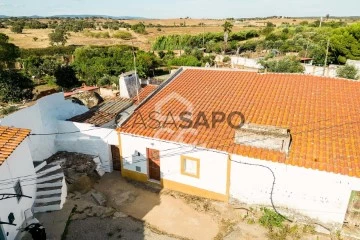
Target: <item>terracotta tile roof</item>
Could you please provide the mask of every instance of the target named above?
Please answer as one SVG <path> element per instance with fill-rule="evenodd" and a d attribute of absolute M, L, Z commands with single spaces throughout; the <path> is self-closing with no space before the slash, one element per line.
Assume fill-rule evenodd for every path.
<path fill-rule="evenodd" d="M 0 167 L 2 164 L 12 153 L 22 142 L 30 133 L 31 131 L 27 129 L 14 128 L 12 127 L 0 126 Z"/>
<path fill-rule="evenodd" d="M 126 124 L 127 128 L 117 129 L 123 132 L 143 136 L 159 138 L 165 140 L 194 144 L 231 153 L 308 168 L 337 173 L 345 175 L 360 177 L 360 82 L 306 75 L 286 74 L 261 74 L 249 72 L 189 69 L 184 71 L 153 97 L 138 109 Z M 211 121 L 211 113 L 215 111 L 221 111 L 227 114 L 233 111 L 239 111 L 243 113 L 247 123 L 275 126 L 290 129 L 292 136 L 292 140 L 289 157 L 280 152 L 251 147 L 234 143 L 234 136 L 235 130 L 225 123 L 217 124 L 215 128 L 206 128 L 202 125 L 196 129 L 189 129 L 187 133 L 173 125 L 167 125 L 167 131 L 161 131 L 135 123 L 139 122 L 138 112 L 142 115 L 146 123 L 151 126 L 156 126 L 149 117 L 149 113 L 156 110 L 155 105 L 175 93 L 183 99 L 169 99 L 161 108 L 161 112 L 166 116 L 170 111 L 173 116 L 177 116 L 188 108 L 182 103 L 185 98 L 192 106 L 193 116 L 197 116 L 200 111 L 205 112 L 207 119 Z"/>
<path fill-rule="evenodd" d="M 114 98 L 116 99 L 111 99 L 104 102 L 99 105 L 92 108 L 88 111 L 82 114 L 73 117 L 67 120 L 70 121 L 75 122 L 92 124 L 96 126 L 101 126 L 115 119 L 116 115 L 132 105 L 134 100 L 130 99 L 120 98 Z"/>
<path fill-rule="evenodd" d="M 147 85 L 143 88 L 140 90 L 139 95 L 139 102 L 137 96 L 136 96 L 132 99 L 135 101 L 134 104 L 139 104 L 141 102 L 153 92 L 153 91 L 159 86 L 150 84 L 148 85 Z"/>

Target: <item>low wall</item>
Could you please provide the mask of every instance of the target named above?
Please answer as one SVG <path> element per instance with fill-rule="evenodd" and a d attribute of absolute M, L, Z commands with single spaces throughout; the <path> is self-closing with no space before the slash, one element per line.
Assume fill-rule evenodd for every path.
<path fill-rule="evenodd" d="M 329 225 L 338 227 L 341 226 L 344 220 L 350 197 L 351 191 L 360 189 L 360 179 L 353 178 L 343 175 L 303 168 L 265 161 L 253 159 L 232 154 L 230 196 L 248 204 L 257 204 L 271 206 L 270 196 L 273 180 L 273 176 L 270 170 L 264 167 L 245 164 L 259 164 L 270 168 L 273 172 L 275 176 L 275 185 L 273 193 L 273 197 L 274 205 L 278 207 L 285 207 Z"/>
<path fill-rule="evenodd" d="M 116 130 L 112 129 L 94 127 L 94 126 L 90 124 L 80 123 L 76 123 L 68 121 L 63 121 L 57 121 L 57 126 L 59 132 L 77 132 L 69 134 L 58 135 L 55 140 L 56 150 L 61 151 L 76 152 L 90 155 L 99 156 L 105 171 L 110 172 L 113 170 L 112 162 L 111 145 L 118 145 L 118 136 Z"/>

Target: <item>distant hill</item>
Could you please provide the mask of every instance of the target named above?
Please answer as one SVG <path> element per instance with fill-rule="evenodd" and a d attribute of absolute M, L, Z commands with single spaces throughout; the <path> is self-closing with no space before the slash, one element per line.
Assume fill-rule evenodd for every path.
<path fill-rule="evenodd" d="M 134 16 L 116 16 L 100 15 L 96 15 L 87 14 L 83 15 L 62 15 L 44 16 L 40 16 L 36 15 L 30 16 L 16 16 L 18 17 L 37 18 L 92 18 L 90 17 L 100 18 L 119 19 L 126 19 L 124 20 L 133 19 L 146 19 L 146 18 Z M 0 18 L 8 18 L 13 16 L 0 15 Z"/>

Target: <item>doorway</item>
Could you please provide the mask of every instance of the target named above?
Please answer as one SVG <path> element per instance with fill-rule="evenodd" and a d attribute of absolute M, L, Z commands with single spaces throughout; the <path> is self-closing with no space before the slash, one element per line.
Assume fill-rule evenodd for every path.
<path fill-rule="evenodd" d="M 149 179 L 151 180 L 160 181 L 161 176 L 160 167 L 160 154 L 159 150 L 147 148 L 148 169 Z"/>
<path fill-rule="evenodd" d="M 115 145 L 111 145 L 112 160 L 113 164 L 113 170 L 116 171 L 121 171 L 121 160 L 119 147 Z"/>

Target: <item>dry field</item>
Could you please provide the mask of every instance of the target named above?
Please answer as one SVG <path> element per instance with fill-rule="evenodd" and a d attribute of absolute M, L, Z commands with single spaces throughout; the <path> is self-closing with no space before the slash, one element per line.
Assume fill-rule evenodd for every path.
<path fill-rule="evenodd" d="M 134 37 L 133 40 L 123 40 L 115 38 L 101 38 L 89 37 L 80 32 L 78 33 L 71 32 L 68 40 L 67 45 L 102 45 L 129 44 L 134 43 L 134 45 L 144 50 L 151 50 L 151 46 L 157 37 L 162 35 L 181 34 L 200 34 L 204 32 L 222 32 L 222 25 L 226 20 L 194 19 L 148 19 L 144 20 L 123 20 L 126 22 L 133 24 L 143 21 L 147 26 L 148 24 L 168 26 L 178 25 L 185 22 L 186 27 L 162 27 L 160 32 L 157 27 L 147 28 L 148 35 L 137 34 L 132 31 L 130 31 Z M 52 30 L 50 29 L 24 29 L 23 34 L 14 34 L 8 29 L 0 29 L 0 31 L 6 34 L 10 37 L 10 41 L 22 48 L 42 48 L 50 46 L 48 35 Z M 272 22 L 277 25 L 279 25 L 284 22 L 296 25 L 300 22 L 306 20 L 310 22 L 317 19 L 275 19 L 261 20 L 251 20 L 243 22 L 237 21 L 234 23 L 233 32 L 249 29 L 258 29 L 265 26 L 267 22 Z M 199 23 L 205 23 L 205 27 L 198 27 Z M 110 35 L 114 32 L 111 30 L 102 30 L 105 31 L 109 31 Z M 102 23 L 106 19 L 99 19 Z M 34 41 L 35 36 L 38 40 Z M 127 29 L 119 29 L 125 31 Z M 45 22 L 48 20 L 41 20 Z M 247 27 L 250 25 L 254 27 Z M 100 32 L 98 31 L 92 31 L 93 32 Z"/>

